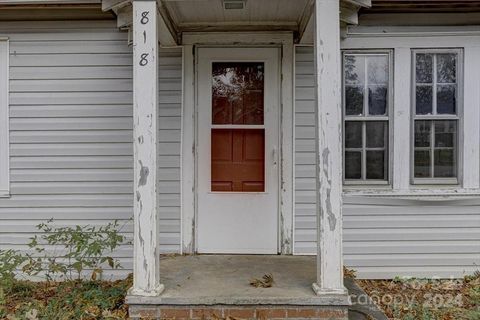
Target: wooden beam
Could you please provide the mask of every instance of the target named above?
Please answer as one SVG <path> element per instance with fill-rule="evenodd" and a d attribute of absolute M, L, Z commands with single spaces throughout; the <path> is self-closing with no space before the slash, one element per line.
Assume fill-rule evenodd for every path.
<path fill-rule="evenodd" d="M 358 7 L 355 7 L 344 4 L 343 3 L 340 7 L 340 21 L 341 21 L 347 24 L 353 25 L 357 25 L 358 23 Z"/>
<path fill-rule="evenodd" d="M 128 5 L 128 6 L 123 7 L 116 10 L 117 18 L 117 27 L 121 29 L 126 28 L 131 26 L 133 22 L 133 9 L 132 5 Z"/>
<path fill-rule="evenodd" d="M 158 151 L 158 62 L 157 5 L 156 1 L 134 0 L 133 5 L 133 96 L 134 103 L 133 108 L 134 122 L 133 127 L 134 137 L 134 245 L 133 286 L 129 295 L 146 296 L 159 296 L 165 287 L 160 283 L 160 270 L 158 198 L 158 165 L 157 161 Z"/>
<path fill-rule="evenodd" d="M 116 10 L 121 8 L 131 3 L 131 0 L 102 0 L 102 9 L 103 11 Z"/>
<path fill-rule="evenodd" d="M 158 27 L 159 40 L 161 46 L 175 46 L 180 44 L 180 33 L 169 12 L 165 6 L 162 1 L 158 1 L 159 20 Z"/>
<path fill-rule="evenodd" d="M 314 13 L 315 23 L 314 41 L 315 63 L 315 69 L 316 115 L 315 119 L 316 129 L 316 179 L 317 243 L 317 282 L 312 285 L 316 295 L 331 294 L 346 296 L 347 292 L 343 285 L 342 229 L 342 142 L 341 69 L 339 0 L 316 0 Z"/>
<path fill-rule="evenodd" d="M 342 0 L 342 2 L 347 4 L 354 5 L 354 6 L 368 8 L 372 6 L 372 4 L 371 0 Z"/>

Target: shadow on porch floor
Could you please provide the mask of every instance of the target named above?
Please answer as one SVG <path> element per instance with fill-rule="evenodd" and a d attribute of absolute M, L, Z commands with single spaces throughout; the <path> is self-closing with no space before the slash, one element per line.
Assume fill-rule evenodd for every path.
<path fill-rule="evenodd" d="M 316 261 L 314 256 L 258 255 L 193 255 L 189 256 L 164 256 L 161 260 L 161 282 L 165 285 L 165 290 L 161 296 L 148 298 L 136 297 L 128 297 L 128 304 L 183 306 L 227 305 L 231 306 L 258 305 L 297 306 L 339 306 L 348 304 L 348 299 L 337 296 L 316 296 L 311 287 L 316 277 Z M 364 313 L 372 315 L 374 319 L 385 319 L 375 306 L 367 304 L 356 305 L 353 297 L 354 304 L 350 307 L 350 319 L 367 319 L 360 314 Z M 250 285 L 250 281 L 255 278 L 261 279 L 264 274 L 272 274 L 274 281 L 273 286 L 269 288 L 257 288 Z M 345 284 L 351 296 L 364 293 L 351 279 L 346 279 Z"/>

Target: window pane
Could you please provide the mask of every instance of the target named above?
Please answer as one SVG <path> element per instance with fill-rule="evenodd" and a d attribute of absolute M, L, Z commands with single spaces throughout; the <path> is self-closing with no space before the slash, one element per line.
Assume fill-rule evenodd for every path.
<path fill-rule="evenodd" d="M 415 147 L 430 147 L 431 141 L 431 121 L 415 121 Z"/>
<path fill-rule="evenodd" d="M 347 151 L 345 153 L 345 179 L 361 179 L 361 158 L 362 154 L 361 152 Z"/>
<path fill-rule="evenodd" d="M 383 121 L 367 121 L 366 124 L 366 148 L 384 148 L 387 144 L 387 122 Z"/>
<path fill-rule="evenodd" d="M 264 63 L 246 62 L 214 62 L 212 65 L 212 124 L 241 124 L 258 125 L 263 124 L 264 120 Z"/>
<path fill-rule="evenodd" d="M 416 89 L 416 114 L 431 114 L 432 112 L 433 97 L 432 90 L 432 86 L 417 86 Z"/>
<path fill-rule="evenodd" d="M 368 99 L 369 101 L 369 115 L 385 115 L 387 112 L 387 90 L 388 92 L 387 86 L 371 85 L 368 87 L 369 93 Z"/>
<path fill-rule="evenodd" d="M 416 82 L 419 83 L 432 83 L 433 78 L 432 74 L 433 66 L 433 54 L 427 54 L 420 53 L 416 54 Z"/>
<path fill-rule="evenodd" d="M 346 84 L 364 84 L 365 80 L 365 56 L 345 55 L 344 58 L 344 75 Z"/>
<path fill-rule="evenodd" d="M 345 123 L 345 147 L 348 148 L 362 148 L 362 122 L 356 122 L 348 121 L 346 122 Z"/>
<path fill-rule="evenodd" d="M 451 148 L 455 147 L 456 135 L 456 120 L 446 120 L 444 121 L 435 121 L 435 148 Z"/>
<path fill-rule="evenodd" d="M 346 111 L 346 115 L 362 115 L 363 113 L 364 90 L 364 86 L 351 86 L 349 85 L 345 87 L 345 99 Z"/>
<path fill-rule="evenodd" d="M 456 83 L 456 54 L 437 54 L 437 83 Z"/>
<path fill-rule="evenodd" d="M 434 153 L 434 177 L 455 177 L 455 154 L 454 149 L 436 149 Z"/>
<path fill-rule="evenodd" d="M 385 172 L 385 151 L 366 151 L 366 178 L 369 179 L 382 179 L 382 180 L 386 179 Z"/>
<path fill-rule="evenodd" d="M 388 84 L 388 56 L 384 55 L 385 56 L 369 56 L 367 59 L 368 84 Z"/>
<path fill-rule="evenodd" d="M 437 114 L 456 114 L 456 85 L 437 85 Z"/>
<path fill-rule="evenodd" d="M 426 178 L 430 177 L 430 151 L 428 150 L 415 150 L 414 157 L 414 176 L 418 178 Z"/>

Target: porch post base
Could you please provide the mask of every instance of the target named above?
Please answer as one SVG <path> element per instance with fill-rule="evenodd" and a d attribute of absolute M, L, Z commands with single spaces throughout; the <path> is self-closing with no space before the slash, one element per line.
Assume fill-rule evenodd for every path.
<path fill-rule="evenodd" d="M 336 289 L 326 288 L 321 288 L 317 283 L 313 283 L 312 286 L 313 291 L 314 291 L 317 296 L 326 295 L 348 295 L 348 290 L 344 287 Z"/>
<path fill-rule="evenodd" d="M 159 284 L 157 287 L 152 290 L 147 291 L 142 289 L 137 289 L 133 287 L 128 290 L 127 294 L 128 296 L 147 297 L 156 297 L 160 296 L 163 292 L 165 288 L 163 284 Z"/>

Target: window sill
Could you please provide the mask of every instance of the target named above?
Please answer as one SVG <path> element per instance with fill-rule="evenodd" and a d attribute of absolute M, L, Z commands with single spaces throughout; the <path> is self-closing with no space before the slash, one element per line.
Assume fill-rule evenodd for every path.
<path fill-rule="evenodd" d="M 449 200 L 471 198 L 480 198 L 480 189 L 463 189 L 456 186 L 440 186 L 437 185 L 433 186 L 420 186 L 412 186 L 412 188 L 408 190 L 377 189 L 372 188 L 366 189 L 354 189 L 344 188 L 344 195 L 349 197 L 388 198 L 410 199 L 429 200 Z"/>

